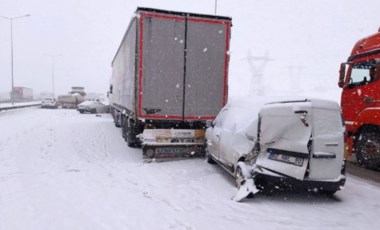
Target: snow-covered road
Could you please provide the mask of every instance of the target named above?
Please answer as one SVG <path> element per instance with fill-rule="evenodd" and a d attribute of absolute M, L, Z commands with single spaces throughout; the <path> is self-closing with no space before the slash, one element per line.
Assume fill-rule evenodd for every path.
<path fill-rule="evenodd" d="M 116 230 L 123 229 L 290 229 L 378 229 L 378 215 L 380 211 L 380 188 L 372 183 L 348 176 L 346 187 L 332 198 L 317 195 L 287 192 L 277 193 L 271 196 L 258 195 L 241 203 L 237 203 L 229 199 L 236 193 L 232 178 L 217 166 L 208 164 L 202 159 L 194 159 L 156 163 L 143 163 L 140 149 L 129 148 L 121 137 L 120 130 L 114 127 L 110 114 L 100 116 L 81 114 L 74 110 L 26 108 L 0 112 L 0 230 L 81 229 L 91 230 L 104 229 Z"/>

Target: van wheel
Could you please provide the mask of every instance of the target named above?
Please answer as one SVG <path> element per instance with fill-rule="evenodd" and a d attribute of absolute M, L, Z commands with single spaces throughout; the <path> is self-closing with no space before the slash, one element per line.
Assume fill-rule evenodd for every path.
<path fill-rule="evenodd" d="M 372 168 L 372 169 L 376 168 L 380 166 L 380 132 L 376 129 L 367 129 L 362 131 L 356 139 L 354 145 L 356 158 L 360 165 L 367 168 Z"/>
<path fill-rule="evenodd" d="M 243 185 L 246 181 L 247 178 L 250 178 L 250 172 L 248 170 L 244 161 L 239 161 L 237 164 L 235 171 L 234 178 L 235 176 L 235 184 L 238 189 L 239 189 L 241 185 Z"/>
<path fill-rule="evenodd" d="M 242 170 L 240 166 L 238 165 L 235 171 L 235 184 L 238 189 L 240 189 L 240 188 L 242 184 L 243 183 L 245 182 L 245 178 L 242 172 Z"/>
<path fill-rule="evenodd" d="M 216 163 L 213 159 L 209 152 L 208 148 L 206 146 L 205 158 L 206 156 L 206 162 L 210 164 L 216 164 Z"/>

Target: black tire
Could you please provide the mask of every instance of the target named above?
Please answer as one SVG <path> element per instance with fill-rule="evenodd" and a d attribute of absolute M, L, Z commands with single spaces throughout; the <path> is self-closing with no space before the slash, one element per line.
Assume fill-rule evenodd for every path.
<path fill-rule="evenodd" d="M 129 117 L 125 117 L 123 128 L 124 128 L 124 138 L 127 143 L 129 147 L 138 147 L 140 146 L 138 141 L 136 137 L 136 134 L 133 132 L 135 127 L 134 127 L 132 123 L 128 118 Z"/>
<path fill-rule="evenodd" d="M 122 114 L 121 121 L 121 130 L 123 139 L 126 141 L 126 131 L 127 133 L 126 129 L 127 131 L 126 122 L 126 117 L 123 115 Z"/>
<path fill-rule="evenodd" d="M 79 111 L 82 115 L 84 112 L 83 110 L 79 110 Z"/>
<path fill-rule="evenodd" d="M 137 147 L 137 145 L 135 141 L 136 137 L 137 136 L 130 133 L 128 131 L 126 135 L 126 140 L 129 147 Z"/>
<path fill-rule="evenodd" d="M 216 163 L 212 157 L 209 152 L 208 147 L 206 147 L 205 158 L 206 156 L 206 162 L 210 164 L 216 164 Z"/>
<path fill-rule="evenodd" d="M 354 150 L 358 163 L 364 167 L 374 169 L 380 167 L 380 133 L 378 129 L 371 128 L 373 129 L 366 129 L 361 132 L 356 138 L 354 142 Z"/>
<path fill-rule="evenodd" d="M 115 117 L 114 115 L 114 119 L 115 127 L 119 127 L 117 128 L 121 127 L 121 120 L 120 122 L 121 118 L 120 119 L 121 114 L 120 116 L 116 111 Z"/>

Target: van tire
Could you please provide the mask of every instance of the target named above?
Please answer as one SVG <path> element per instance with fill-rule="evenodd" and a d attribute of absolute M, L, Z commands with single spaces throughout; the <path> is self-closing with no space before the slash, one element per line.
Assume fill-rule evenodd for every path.
<path fill-rule="evenodd" d="M 244 184 L 248 177 L 249 178 L 250 178 L 250 174 L 246 167 L 244 160 L 243 158 L 243 160 L 238 162 L 236 166 L 235 173 L 234 172 L 235 184 L 238 189 L 239 189 L 242 184 Z"/>
<path fill-rule="evenodd" d="M 239 165 L 236 167 L 235 174 L 235 186 L 239 189 L 242 183 L 244 183 L 245 178 L 242 172 L 242 170 L 240 166 Z"/>
<path fill-rule="evenodd" d="M 205 158 L 206 156 L 206 162 L 210 164 L 216 164 L 216 163 L 210 154 L 208 149 L 206 146 Z"/>

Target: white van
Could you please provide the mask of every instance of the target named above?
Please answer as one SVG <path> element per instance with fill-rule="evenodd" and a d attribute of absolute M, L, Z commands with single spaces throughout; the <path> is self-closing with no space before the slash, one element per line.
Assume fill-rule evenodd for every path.
<path fill-rule="evenodd" d="M 341 189 L 345 182 L 344 169 L 345 165 L 344 156 L 344 128 L 339 104 L 333 101 L 314 99 L 280 100 L 273 103 L 274 98 L 258 98 L 239 101 L 234 101 L 226 105 L 206 132 L 207 144 L 206 158 L 209 163 L 216 162 L 234 176 L 238 187 L 249 178 L 253 178 L 257 188 L 264 190 L 268 184 L 278 185 L 283 184 L 292 186 L 300 185 L 310 190 L 331 194 Z"/>

